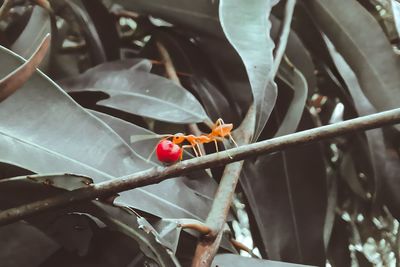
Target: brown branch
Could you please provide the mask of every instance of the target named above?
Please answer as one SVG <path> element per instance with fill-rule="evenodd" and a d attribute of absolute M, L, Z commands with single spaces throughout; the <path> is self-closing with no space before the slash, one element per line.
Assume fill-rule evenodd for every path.
<path fill-rule="evenodd" d="M 31 57 L 25 63 L 2 79 L 0 81 L 0 103 L 7 98 L 24 85 L 26 81 L 30 78 L 42 61 L 46 54 L 48 50 L 50 43 L 50 36 L 51 35 L 47 34 Z"/>
<path fill-rule="evenodd" d="M 71 191 L 65 192 L 57 196 L 34 202 L 0 212 L 0 225 L 11 223 L 43 211 L 57 208 L 100 197 L 105 197 L 110 196 L 116 193 L 147 185 L 158 183 L 164 180 L 185 174 L 195 170 L 223 165 L 259 155 L 283 150 L 292 147 L 363 130 L 371 129 L 381 127 L 386 125 L 400 123 L 400 108 L 391 110 L 349 120 L 330 125 L 315 128 L 259 142 L 246 145 L 197 158 L 183 161 L 171 166 L 165 167 L 158 166 L 150 169 L 127 176 L 108 181 Z"/>
<path fill-rule="evenodd" d="M 168 78 L 176 83 L 176 84 L 181 85 L 180 81 L 177 75 L 177 73 L 173 64 L 169 53 L 165 47 L 162 43 L 157 41 L 156 44 L 158 50 L 160 54 L 165 67 L 166 73 Z"/>

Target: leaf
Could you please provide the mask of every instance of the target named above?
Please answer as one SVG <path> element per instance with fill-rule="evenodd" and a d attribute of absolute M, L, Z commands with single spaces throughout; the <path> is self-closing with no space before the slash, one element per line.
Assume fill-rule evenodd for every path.
<path fill-rule="evenodd" d="M 219 26 L 218 19 L 218 2 L 212 1 L 196 1 L 189 3 L 183 2 L 180 0 L 155 0 L 151 1 L 143 0 L 138 0 L 134 2 L 122 0 L 115 0 L 114 2 L 129 10 L 134 10 L 139 13 L 146 14 L 151 14 L 155 17 L 160 18 L 171 23 L 195 30 L 197 32 L 223 36 L 222 30 Z"/>
<path fill-rule="evenodd" d="M 98 241 L 98 231 L 94 222 L 96 220 L 96 224 L 102 224 L 101 227 L 107 226 L 114 229 L 113 234 L 104 240 L 107 244 L 114 245 L 115 237 L 119 237 L 115 231 L 125 234 L 137 241 L 149 257 L 153 258 L 157 261 L 170 262 L 174 259 L 174 256 L 166 250 L 163 244 L 158 241 L 156 235 L 147 233 L 140 229 L 138 221 L 138 217 L 127 209 L 120 207 L 114 207 L 107 204 L 94 200 L 86 203 L 82 203 L 78 206 L 73 206 L 52 211 L 36 215 L 27 219 L 31 224 L 40 229 L 50 237 L 62 245 L 65 250 L 72 252 L 71 256 L 77 253 L 81 256 L 86 255 L 87 257 L 78 259 L 78 262 L 85 262 L 92 252 L 99 250 Z M 81 177 L 68 175 L 40 176 L 36 175 L 33 177 L 17 177 L 4 180 L 0 187 L 0 206 L 2 209 L 18 205 L 22 203 L 29 203 L 35 200 L 40 199 L 59 194 L 74 187 L 73 185 L 77 182 L 86 181 L 81 185 L 85 186 L 87 181 L 85 177 Z M 37 254 L 42 262 L 49 255 L 44 249 L 43 254 Z M 29 194 L 22 194 L 14 195 L 18 191 L 22 192 L 29 191 Z M 122 257 L 120 249 L 113 254 Z M 110 265 L 113 260 L 106 257 L 105 259 Z M 115 248 L 106 246 L 102 249 L 112 250 Z M 48 262 L 59 261 L 52 258 L 48 259 Z M 129 254 L 131 259 L 134 257 L 131 250 Z M 145 218 L 141 218 L 142 223 L 146 222 Z M 95 256 L 102 258 L 104 252 L 100 255 Z M 37 240 L 28 240 L 31 242 Z M 71 184 L 67 183 L 71 180 Z M 15 238 L 19 237 L 17 234 Z"/>
<path fill-rule="evenodd" d="M 321 266 L 325 264 L 324 231 L 327 206 L 327 182 L 324 155 L 319 143 L 286 150 L 282 152 L 258 157 L 255 162 L 247 161 L 240 181 L 255 219 L 255 223 L 260 234 L 261 244 L 264 248 L 262 254 L 267 254 L 270 259 Z M 302 130 L 314 126 L 309 114 L 305 112 L 298 130 Z"/>
<path fill-rule="evenodd" d="M 163 196 L 163 200 L 159 202 L 168 201 L 186 209 L 188 213 L 176 214 L 169 217 L 176 217 L 176 218 L 188 216 L 193 210 L 198 219 L 204 219 L 211 205 L 213 197 L 217 189 L 218 185 L 204 170 L 194 172 L 190 173 L 186 176 L 164 181 L 155 186 L 144 187 L 158 196 Z M 147 137 L 142 140 L 138 140 L 131 144 L 132 148 L 141 155 L 146 158 L 153 152 L 156 145 L 160 139 L 158 135 L 148 130 L 109 115 L 94 111 L 90 111 L 95 115 L 106 123 L 127 142 L 136 136 Z M 152 208 L 151 213 L 161 217 L 167 217 L 168 210 L 165 206 L 163 211 L 156 208 Z M 175 194 L 168 194 L 169 188 L 174 189 L 179 188 L 179 193 Z M 160 164 L 158 160 L 153 155 L 154 163 Z M 197 201 L 197 206 L 192 205 Z M 145 207 L 146 203 L 140 205 Z M 168 214 L 174 214 L 173 211 Z M 193 201 L 186 201 L 190 199 Z"/>
<path fill-rule="evenodd" d="M 294 267 L 309 266 L 307 265 L 302 265 L 275 261 L 265 260 L 258 259 L 245 257 L 233 254 L 218 254 L 214 259 L 212 264 L 210 265 L 213 267 L 229 267 L 227 266 L 244 267 L 250 266 L 259 267 Z"/>
<path fill-rule="evenodd" d="M 400 99 L 400 78 L 398 74 L 400 67 L 400 58 L 395 55 L 389 42 L 378 23 L 370 13 L 366 10 L 356 0 L 335 2 L 327 0 L 304 1 L 311 15 L 316 21 L 323 31 L 329 38 L 356 74 L 362 89 L 365 94 L 374 106 L 380 111 L 398 107 Z"/>
<path fill-rule="evenodd" d="M 16 222 L 16 223 L 0 227 L 0 247 L 2 248 L 0 251 L 0 261 L 2 266 L 9 267 L 31 267 L 40 266 L 44 261 L 48 257 L 59 248 L 58 244 L 39 230 L 25 222 Z"/>
<path fill-rule="evenodd" d="M 335 267 L 348 267 L 352 266 L 352 261 L 351 252 L 347 249 L 342 249 L 349 247 L 350 243 L 351 236 L 352 234 L 346 222 L 339 217 L 337 217 L 335 221 L 332 233 L 332 238 L 331 238 L 327 252 L 329 262 Z"/>
<path fill-rule="evenodd" d="M 306 47 L 306 41 L 302 39 L 303 35 L 300 34 L 296 31 L 290 29 L 287 46 L 285 51 L 285 55 L 289 58 L 290 62 L 300 71 L 307 81 L 309 95 L 316 91 L 316 79 L 315 70 L 316 68 L 310 53 L 310 49 Z M 279 37 L 280 29 L 282 22 L 275 16 L 271 13 L 270 19 L 272 24 L 271 31 L 271 38 L 276 41 Z M 294 27 L 298 19 L 298 14 L 300 7 L 298 4 L 296 7 L 296 19 L 292 22 L 291 26 Z M 312 54 L 316 53 L 314 49 Z"/>
<path fill-rule="evenodd" d="M 50 17 L 49 12 L 39 6 L 35 6 L 32 12 L 29 20 L 23 31 L 15 42 L 11 46 L 12 51 L 26 59 L 30 58 L 34 53 L 36 49 L 42 41 L 47 35 L 51 33 L 51 21 Z M 46 69 L 50 59 L 48 54 L 41 65 L 41 69 Z"/>
<path fill-rule="evenodd" d="M 391 189 L 395 187 L 393 181 L 397 180 L 397 174 L 400 170 L 400 165 L 396 157 L 392 156 L 390 152 L 388 152 L 386 148 L 384 135 L 382 129 L 373 129 L 365 132 L 369 151 L 369 157 L 372 164 L 374 184 L 374 200 L 379 204 L 384 199 L 386 200 L 386 204 L 396 216 L 399 216 L 398 205 L 400 203 L 400 199 L 397 193 L 397 189 L 393 190 Z M 328 38 L 325 38 L 326 43 L 333 60 L 347 87 L 354 102 L 354 105 L 359 115 L 365 116 L 376 113 L 376 109 L 371 104 L 365 96 L 361 88 L 356 75 L 344 59 L 335 49 L 335 48 Z M 357 190 L 356 193 L 361 191 Z"/>
<path fill-rule="evenodd" d="M 280 70 L 278 76 L 293 89 L 294 93 L 293 98 L 278 130 L 274 137 L 286 135 L 295 132 L 301 119 L 303 111 L 305 107 L 306 102 L 308 93 L 308 89 L 307 82 L 302 73 L 294 66 L 290 64 L 284 60 L 281 64 Z"/>
<path fill-rule="evenodd" d="M 168 250 L 161 237 L 159 237 L 157 233 L 150 228 L 148 232 L 142 229 L 142 224 L 145 220 L 136 216 L 135 214 L 125 209 L 111 206 L 97 201 L 93 202 L 97 208 L 96 216 L 97 216 L 102 220 L 110 227 L 115 229 L 136 240 L 147 257 L 154 259 L 156 261 L 161 261 L 161 266 L 180 266 L 180 265 L 174 255 Z M 151 227 L 148 223 L 145 224 Z"/>
<path fill-rule="evenodd" d="M 154 58 L 158 53 L 156 43 L 160 42 L 167 48 L 183 87 L 189 90 L 193 95 L 197 96 L 210 118 L 215 122 L 218 118 L 222 118 L 227 122 L 232 122 L 237 120 L 237 115 L 232 107 L 227 95 L 219 85 L 219 81 L 215 78 L 215 69 L 213 65 L 204 53 L 199 47 L 197 43 L 191 42 L 187 36 L 178 33 L 172 28 L 160 28 L 153 33 L 152 38 L 143 50 L 140 55 L 146 58 Z M 158 67 L 164 69 L 164 66 Z"/>
<path fill-rule="evenodd" d="M 229 0 L 221 0 L 219 10 L 220 21 L 226 37 L 239 54 L 245 66 L 246 70 L 252 90 L 256 113 L 256 124 L 255 133 L 253 139 L 256 140 L 264 127 L 271 113 L 276 100 L 277 94 L 275 82 L 270 81 L 270 73 L 273 60 L 272 52 L 274 47 L 274 44 L 269 35 L 271 24 L 268 18 L 270 13 L 271 9 L 278 1 L 274 0 L 260 0 L 248 2 Z"/>
<path fill-rule="evenodd" d="M 0 102 L 2 101 L 11 95 L 23 85 L 31 76 L 35 71 L 38 66 L 42 61 L 46 54 L 50 43 L 50 36 L 46 35 L 32 55 L 25 63 L 5 77 L 0 80 Z"/>
<path fill-rule="evenodd" d="M 73 23 L 77 23 L 82 30 L 85 38 L 85 41 L 89 48 L 89 52 L 92 63 L 96 65 L 106 61 L 107 59 L 106 51 L 104 49 L 102 41 L 96 28 L 93 24 L 93 22 L 90 17 L 85 11 L 83 7 L 73 1 L 66 1 L 62 4 L 65 4 L 64 8 L 70 9 L 73 19 Z"/>
<path fill-rule="evenodd" d="M 143 71 L 135 65 L 130 68 L 124 70 L 120 69 L 121 64 L 126 63 L 114 62 L 105 63 L 106 66 L 99 65 L 78 76 L 58 82 L 68 92 L 100 91 L 109 95 L 109 98 L 98 102 L 99 105 L 105 106 L 134 114 L 168 122 L 181 123 L 192 123 L 205 121 L 207 118 L 205 111 L 195 97 L 186 90 L 173 82 L 163 77 Z M 119 68 L 114 71 L 114 64 Z"/>
<path fill-rule="evenodd" d="M 155 166 L 138 156 L 111 128 L 79 106 L 55 84 L 40 72 L 36 72 L 32 77 L 21 89 L 0 104 L 0 150 L 4 153 L 0 153 L 0 161 L 21 167 L 36 173 L 74 173 L 81 174 L 91 177 L 96 183 L 137 172 Z M 205 218 L 210 204 L 210 199 L 199 196 L 192 190 L 187 188 L 181 179 L 175 179 L 158 184 L 121 193 L 118 201 L 161 217 L 186 217 L 200 219 Z M 3 63 L 0 67 L 0 76 L 7 74 L 12 70 L 20 65 L 23 60 L 4 48 L 0 48 L 0 57 Z M 179 189 L 179 194 L 168 194 Z M 171 198 L 179 201 L 179 203 L 170 202 Z M 185 201 L 192 198 L 193 202 Z"/>
<path fill-rule="evenodd" d="M 113 129 L 125 142 L 129 144 L 136 153 L 147 159 L 154 149 L 160 140 L 160 136 L 144 128 L 107 114 L 91 110 L 90 112 L 94 115 L 100 119 Z M 154 162 L 158 162 L 154 154 L 151 159 Z M 138 135 L 138 139 L 134 138 Z M 131 141 L 134 140 L 134 142 Z"/>

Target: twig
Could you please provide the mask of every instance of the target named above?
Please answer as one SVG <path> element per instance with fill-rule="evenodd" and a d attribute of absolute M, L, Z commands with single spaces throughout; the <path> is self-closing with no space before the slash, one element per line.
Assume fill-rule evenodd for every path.
<path fill-rule="evenodd" d="M 381 127 L 386 125 L 400 123 L 400 108 L 391 110 L 357 118 L 333 124 L 302 131 L 287 135 L 227 150 L 180 162 L 174 165 L 166 167 L 157 166 L 150 169 L 127 176 L 93 185 L 64 193 L 54 197 L 13 208 L 0 212 L 0 225 L 10 223 L 44 211 L 78 203 L 79 202 L 112 195 L 116 193 L 147 185 L 158 183 L 164 180 L 188 173 L 195 170 L 223 165 L 259 155 L 279 151 L 296 146 L 363 130 L 367 130 Z"/>
<path fill-rule="evenodd" d="M 287 0 L 287 2 L 285 6 L 285 12 L 282 29 L 276 50 L 275 51 L 275 58 L 271 71 L 270 76 L 273 80 L 276 75 L 286 49 L 288 38 L 289 36 L 291 23 L 296 3 L 296 0 Z"/>
<path fill-rule="evenodd" d="M 11 95 L 17 90 L 23 86 L 25 82 L 29 79 L 36 70 L 36 69 L 40 64 L 45 56 L 48 50 L 50 43 L 50 36 L 51 35 L 47 34 L 42 41 L 35 52 L 33 54 L 25 63 L 2 79 L 0 81 L 0 102 L 1 102 Z"/>
<path fill-rule="evenodd" d="M 175 82 L 176 84 L 181 85 L 180 81 L 178 77 L 174 66 L 172 62 L 172 60 L 169 54 L 169 53 L 165 47 L 162 43 L 157 41 L 156 44 L 158 50 L 160 54 L 165 67 L 166 72 L 169 79 Z"/>

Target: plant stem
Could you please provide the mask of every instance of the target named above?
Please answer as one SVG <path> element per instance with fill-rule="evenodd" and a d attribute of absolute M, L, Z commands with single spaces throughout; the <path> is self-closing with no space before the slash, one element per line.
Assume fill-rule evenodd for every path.
<path fill-rule="evenodd" d="M 243 161 L 239 161 L 228 165 L 225 168 L 210 211 L 205 222 L 210 228 L 212 232 L 206 236 L 200 237 L 192 263 L 192 267 L 210 266 L 219 248 L 223 231 L 227 216 L 229 212 L 233 198 L 236 186 L 239 180 L 243 164 Z M 253 136 L 255 127 L 255 110 L 254 105 L 251 105 L 241 125 L 235 132 L 236 133 L 235 137 L 240 144 L 248 144 Z"/>
<path fill-rule="evenodd" d="M 210 212 L 205 223 L 214 231 L 211 234 L 199 241 L 192 264 L 192 267 L 209 267 L 219 247 L 221 239 L 220 234 L 226 221 L 227 216 L 232 202 L 237 183 L 238 183 L 243 164 L 243 160 L 226 166 L 220 183 Z M 287 0 L 285 8 L 285 15 L 278 45 L 276 50 L 275 59 L 270 73 L 269 74 L 269 82 L 273 82 L 286 49 L 291 23 L 296 2 L 296 0 Z M 255 129 L 255 118 L 256 116 L 253 104 L 249 109 L 245 118 L 242 123 L 237 139 L 241 144 L 248 144 L 253 136 Z"/>
<path fill-rule="evenodd" d="M 138 173 L 92 185 L 75 190 L 66 192 L 57 196 L 34 202 L 0 212 L 0 225 L 11 223 L 43 211 L 57 208 L 100 197 L 105 197 L 110 196 L 116 193 L 147 185 L 158 183 L 164 180 L 188 173 L 195 170 L 223 165 L 259 155 L 279 151 L 296 146 L 359 131 L 382 127 L 386 125 L 400 123 L 400 108 L 391 110 L 349 120 L 330 125 L 315 128 L 259 142 L 246 145 L 193 159 L 183 161 L 171 166 L 165 167 L 158 166 Z"/>

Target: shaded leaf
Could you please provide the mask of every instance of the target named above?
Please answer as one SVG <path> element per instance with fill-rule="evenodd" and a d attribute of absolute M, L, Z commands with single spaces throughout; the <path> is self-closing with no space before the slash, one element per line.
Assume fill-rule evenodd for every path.
<path fill-rule="evenodd" d="M 93 65 L 99 64 L 106 61 L 107 59 L 106 53 L 99 35 L 89 15 L 85 10 L 84 7 L 79 5 L 80 0 L 75 2 L 73 1 L 63 1 L 62 4 L 69 8 L 72 12 L 75 24 L 77 22 L 82 30 L 85 38 L 85 41 L 89 47 L 88 51 Z"/>
<path fill-rule="evenodd" d="M 279 1 L 275 0 L 260 0 L 249 2 L 227 0 L 220 0 L 219 14 L 221 25 L 228 40 L 236 50 L 242 59 L 251 85 L 256 112 L 256 124 L 255 133 L 253 139 L 256 140 L 264 127 L 269 117 L 275 103 L 277 95 L 276 86 L 274 82 L 270 80 L 270 72 L 272 68 L 273 58 L 272 52 L 274 47 L 274 44 L 269 35 L 271 24 L 269 20 L 270 9 Z"/>
<path fill-rule="evenodd" d="M 289 267 L 293 266 L 294 267 L 299 266 L 297 267 L 304 266 L 310 266 L 308 265 L 303 265 L 274 261 L 257 259 L 253 258 L 243 257 L 238 255 L 230 254 L 218 254 L 214 259 L 211 265 L 213 267 L 226 267 L 230 266 L 245 267 L 249 266 L 260 267 Z"/>
<path fill-rule="evenodd" d="M 100 40 L 108 61 L 118 59 L 120 56 L 119 46 L 115 45 L 119 40 L 118 32 L 114 24 L 115 23 L 114 19 L 102 2 L 86 0 L 83 0 L 82 2 L 85 8 L 85 10 L 88 14 L 95 28 L 95 32 L 98 36 Z"/>
<path fill-rule="evenodd" d="M 93 223 L 89 217 L 83 214 L 66 214 L 57 217 L 46 229 L 46 234 L 50 237 L 55 240 L 61 245 L 68 251 L 78 254 L 80 256 L 86 255 L 88 252 L 92 238 L 94 234 L 92 230 L 91 224 Z"/>
<path fill-rule="evenodd" d="M 8 267 L 31 267 L 40 266 L 45 260 L 48 257 L 59 248 L 58 244 L 39 230 L 25 222 L 17 222 L 12 224 L 0 227 L 0 258 L 1 266 Z"/>
<path fill-rule="evenodd" d="M 327 0 L 315 0 L 304 2 L 311 14 L 323 31 L 329 38 L 350 66 L 354 71 L 359 81 L 362 90 L 374 106 L 380 111 L 398 107 L 400 99 L 400 78 L 398 74 L 400 67 L 400 59 L 394 53 L 390 43 L 375 18 L 355 0 L 335 2 Z"/>
<path fill-rule="evenodd" d="M 300 38 L 304 37 L 293 30 L 290 30 L 287 46 L 285 52 L 285 54 L 296 68 L 300 71 L 307 81 L 308 89 L 309 87 L 308 94 L 311 95 L 316 89 L 317 83 L 316 79 L 315 70 L 316 69 L 310 51 L 306 46 L 304 41 Z M 279 30 L 281 26 L 281 21 L 275 16 L 271 13 L 270 19 L 272 24 L 271 33 L 271 39 L 276 40 L 279 36 Z M 293 21 L 291 26 L 296 26 L 292 24 L 294 24 L 298 19 L 297 15 L 295 21 Z M 299 9 L 299 3 L 296 7 L 295 12 Z M 314 49 L 312 52 L 315 53 Z"/>
<path fill-rule="evenodd" d="M 184 35 L 179 33 L 172 28 L 161 28 L 154 32 L 151 39 L 140 54 L 146 58 L 154 58 L 158 53 L 155 43 L 160 42 L 164 45 L 171 57 L 172 61 L 183 87 L 187 89 L 200 100 L 208 115 L 215 121 L 219 118 L 223 118 L 227 122 L 233 122 L 235 117 L 235 109 L 232 109 L 230 100 L 227 93 L 223 91 L 215 74 L 214 67 L 201 49 L 199 48 L 197 43 L 193 43 Z M 164 69 L 164 66 L 158 67 Z"/>
<path fill-rule="evenodd" d="M 82 203 L 78 206 L 73 206 L 39 214 L 26 219 L 31 223 L 40 229 L 63 246 L 64 250 L 72 252 L 68 260 L 80 262 L 90 262 L 92 251 L 96 251 L 100 248 L 96 243 L 100 241 L 107 244 L 110 242 L 114 245 L 114 237 L 119 237 L 116 232 L 112 233 L 113 238 L 109 237 L 103 240 L 99 240 L 97 236 L 96 224 L 103 223 L 115 231 L 127 235 L 137 241 L 149 257 L 153 258 L 157 261 L 171 261 L 173 255 L 165 250 L 164 245 L 158 241 L 153 233 L 146 233 L 139 228 L 138 218 L 135 214 L 124 208 L 120 207 L 116 207 L 96 201 L 91 201 L 87 203 Z M 0 205 L 2 209 L 40 199 L 61 193 L 64 189 L 54 187 L 57 184 L 44 183 L 35 175 L 35 179 L 21 179 L 11 178 L 2 183 L 0 187 Z M 64 258 L 59 252 L 57 258 L 53 257 L 48 260 L 50 262 L 58 262 L 60 257 Z M 74 179 L 80 181 L 82 177 L 72 176 L 65 176 L 64 180 Z M 65 180 L 64 183 L 57 183 L 58 187 L 62 187 L 71 188 Z M 134 255 L 132 250 L 124 260 L 132 260 Z M 18 194 L 15 198 L 15 192 L 18 190 L 24 192 L 29 190 L 29 194 Z M 41 262 L 50 255 L 44 253 L 40 255 Z M 73 259 L 76 253 L 81 256 L 87 254 L 85 258 Z M 114 260 L 105 258 L 104 260 L 110 265 Z M 119 250 L 114 255 L 123 256 Z M 60 180 L 62 176 L 58 175 L 54 180 Z M 141 218 L 141 223 L 146 222 L 145 218 Z M 101 256 L 97 255 L 95 259 L 103 257 L 103 252 Z M 113 247 L 108 247 L 108 250 L 113 250 Z M 93 219 L 99 220 L 95 224 Z M 49 175 L 46 179 L 50 179 Z"/>
<path fill-rule="evenodd" d="M 303 75 L 295 66 L 291 65 L 284 60 L 281 64 L 280 70 L 278 76 L 287 84 L 294 90 L 293 98 L 278 130 L 275 135 L 276 137 L 286 135 L 295 132 L 301 119 L 303 111 L 305 107 L 306 102 L 308 93 L 308 89 L 307 82 Z"/>
<path fill-rule="evenodd" d="M 177 123 L 190 123 L 201 122 L 207 119 L 206 113 L 196 98 L 183 88 L 179 86 L 172 81 L 160 76 L 140 70 L 142 65 L 147 63 L 140 62 L 129 69 L 121 70 L 120 66 L 126 63 L 114 62 L 105 63 L 106 66 L 97 66 L 76 77 L 60 81 L 59 84 L 68 92 L 100 91 L 109 95 L 109 98 L 99 101 L 97 105 L 101 105 L 138 115 L 165 121 Z M 118 69 L 114 71 L 114 64 L 116 64 Z"/>
<path fill-rule="evenodd" d="M 386 148 L 384 135 L 382 129 L 373 129 L 365 132 L 366 137 L 369 150 L 369 157 L 372 164 L 374 183 L 374 199 L 379 205 L 384 197 L 386 200 L 386 205 L 398 216 L 399 212 L 397 207 L 400 200 L 397 193 L 397 188 L 393 192 L 392 188 L 396 187 L 394 181 L 396 181 L 400 168 L 400 164 L 395 156 L 392 155 Z M 332 57 L 354 101 L 354 105 L 359 115 L 365 116 L 376 113 L 376 109 L 371 104 L 365 96 L 362 90 L 355 74 L 343 58 L 335 49 L 335 48 L 329 39 L 325 38 L 328 47 Z"/>
<path fill-rule="evenodd" d="M 349 247 L 351 234 L 348 228 L 347 223 L 338 217 L 335 221 L 332 233 L 332 238 L 331 238 L 327 252 L 328 259 L 333 267 L 348 267 L 352 266 L 352 261 L 349 249 L 343 249 Z"/>
<path fill-rule="evenodd" d="M 260 232 L 262 244 L 265 249 L 262 253 L 272 259 L 320 266 L 325 265 L 324 232 L 327 204 L 327 180 L 324 156 L 321 144 L 316 143 L 287 150 L 283 152 L 258 157 L 255 162 L 247 161 L 240 181 L 255 219 L 256 226 Z M 306 129 L 314 126 L 309 114 L 305 111 L 298 130 Z"/>
<path fill-rule="evenodd" d="M 36 70 L 38 66 L 42 61 L 46 54 L 50 43 L 50 35 L 46 35 L 28 61 L 0 80 L 0 102 L 2 101 L 11 95 L 23 85 L 32 75 Z"/>
<path fill-rule="evenodd" d="M 138 0 L 134 2 L 122 0 L 115 0 L 114 3 L 117 3 L 129 10 L 134 10 L 139 13 L 146 14 L 151 14 L 154 16 L 177 25 L 183 26 L 185 28 L 193 29 L 201 33 L 206 33 L 221 36 L 222 38 L 223 34 L 218 21 L 218 1 L 200 1 L 188 2 L 180 0 L 155 0 L 150 2 L 146 0 Z"/>
<path fill-rule="evenodd" d="M 34 6 L 33 10 L 27 25 L 16 41 L 12 44 L 11 49 L 12 51 L 26 59 L 30 58 L 34 53 L 36 49 L 47 35 L 51 33 L 51 21 L 49 12 L 38 6 Z M 46 69 L 49 60 L 49 56 L 48 54 L 41 65 L 41 69 Z"/>
<path fill-rule="evenodd" d="M 111 206 L 97 201 L 93 203 L 97 206 L 99 213 L 95 214 L 110 227 L 115 229 L 136 240 L 140 245 L 141 249 L 147 257 L 151 258 L 157 261 L 161 261 L 161 264 L 167 266 L 180 266 L 173 254 L 168 251 L 167 246 L 163 243 L 163 239 L 156 232 L 151 229 L 148 231 L 141 226 L 141 222 L 145 218 L 139 218 L 133 213 L 125 209 Z"/>

